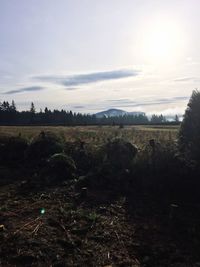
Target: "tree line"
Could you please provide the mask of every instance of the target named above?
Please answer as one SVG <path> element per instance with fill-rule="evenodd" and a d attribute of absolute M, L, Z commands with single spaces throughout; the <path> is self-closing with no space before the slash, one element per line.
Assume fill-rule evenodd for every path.
<path fill-rule="evenodd" d="M 140 114 L 134 115 L 126 114 L 122 116 L 110 117 L 97 118 L 95 115 L 78 113 L 70 111 L 67 111 L 63 109 L 59 110 L 56 109 L 52 110 L 45 107 L 44 111 L 41 109 L 37 113 L 33 102 L 31 102 L 30 110 L 22 111 L 18 111 L 14 100 L 10 103 L 7 101 L 0 102 L 0 125 L 64 125 L 68 126 L 83 125 L 122 125 L 145 124 L 179 124 L 179 119 L 177 115 L 175 116 L 174 121 L 171 122 L 167 121 L 166 117 L 162 115 L 152 115 L 150 119 L 144 114 Z"/>

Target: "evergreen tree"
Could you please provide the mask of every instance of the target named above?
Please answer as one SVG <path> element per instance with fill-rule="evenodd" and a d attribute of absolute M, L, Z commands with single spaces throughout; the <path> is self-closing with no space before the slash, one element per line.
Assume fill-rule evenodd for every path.
<path fill-rule="evenodd" d="M 16 106 L 14 100 L 12 100 L 10 107 L 11 111 L 15 113 L 17 110 L 16 111 Z"/>
<path fill-rule="evenodd" d="M 30 112 L 33 114 L 35 114 L 36 110 L 35 109 L 34 103 L 32 101 L 31 103 Z"/>
<path fill-rule="evenodd" d="M 176 113 L 174 121 L 177 123 L 179 123 L 179 118 L 177 114 Z"/>
<path fill-rule="evenodd" d="M 33 102 L 31 102 L 30 113 L 30 122 L 32 125 L 35 121 L 35 114 L 36 112 L 35 107 Z"/>
<path fill-rule="evenodd" d="M 193 91 L 193 92 L 186 109 L 180 129 L 179 134 L 179 148 L 180 150 L 184 155 L 186 159 L 198 162 L 200 162 L 200 92 L 197 90 Z"/>

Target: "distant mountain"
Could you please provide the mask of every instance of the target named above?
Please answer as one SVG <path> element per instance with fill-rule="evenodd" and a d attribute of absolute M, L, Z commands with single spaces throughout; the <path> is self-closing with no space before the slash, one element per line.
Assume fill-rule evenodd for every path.
<path fill-rule="evenodd" d="M 129 112 L 119 109 L 107 109 L 109 110 L 99 112 L 94 115 L 98 118 L 109 117 L 117 117 L 125 115 L 145 115 L 145 113 L 143 112 Z"/>

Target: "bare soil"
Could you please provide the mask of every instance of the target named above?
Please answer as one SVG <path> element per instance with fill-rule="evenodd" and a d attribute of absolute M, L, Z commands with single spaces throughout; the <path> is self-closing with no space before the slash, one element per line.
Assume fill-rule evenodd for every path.
<path fill-rule="evenodd" d="M 138 207 L 135 211 L 133 206 L 129 203 L 127 198 L 114 195 L 113 192 L 105 191 L 88 192 L 87 196 L 83 196 L 81 192 L 77 192 L 74 188 L 73 183 L 66 183 L 61 186 L 47 188 L 35 191 L 30 188 L 31 185 L 24 179 L 20 179 L 14 183 L 1 185 L 0 192 L 0 266 L 4 267 L 15 266 L 50 266 L 55 267 L 74 266 L 115 267 L 113 266 L 134 267 L 144 266 L 149 267 L 162 267 L 166 266 L 181 267 L 195 267 L 200 266 L 199 245 L 199 238 L 195 238 L 195 230 L 192 242 L 185 232 L 177 234 L 177 228 L 173 228 L 168 221 L 169 217 L 157 213 L 156 209 L 152 212 L 143 211 L 143 207 Z M 146 211 L 152 204 L 147 201 Z"/>

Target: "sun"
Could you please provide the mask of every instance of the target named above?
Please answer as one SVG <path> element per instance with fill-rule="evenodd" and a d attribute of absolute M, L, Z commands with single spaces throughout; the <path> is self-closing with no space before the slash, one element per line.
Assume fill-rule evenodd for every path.
<path fill-rule="evenodd" d="M 147 51 L 149 55 L 149 56 L 153 56 L 154 58 L 158 58 L 162 59 L 167 57 L 174 53 L 177 47 L 176 32 L 175 34 L 174 30 L 168 27 L 163 28 L 165 27 L 158 26 L 157 28 L 154 28 L 152 32 L 146 37 L 148 38 L 147 43 Z"/>
<path fill-rule="evenodd" d="M 157 63 L 157 62 L 161 62 L 166 63 L 170 61 L 176 61 L 179 56 L 181 51 L 182 51 L 182 34 L 180 29 L 177 24 L 170 21 L 171 20 L 167 21 L 158 20 L 158 21 L 151 23 L 145 28 L 143 32 L 142 45 L 142 52 L 144 57 L 149 61 Z"/>

